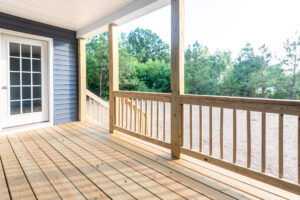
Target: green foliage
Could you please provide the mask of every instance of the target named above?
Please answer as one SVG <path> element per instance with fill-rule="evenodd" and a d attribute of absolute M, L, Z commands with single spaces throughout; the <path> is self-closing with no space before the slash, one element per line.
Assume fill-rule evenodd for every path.
<path fill-rule="evenodd" d="M 300 36 L 295 39 L 288 39 L 284 45 L 285 55 L 281 62 L 274 63 L 272 56 L 266 45 L 262 45 L 256 52 L 249 42 L 241 50 L 237 58 L 233 60 L 229 51 L 218 51 L 211 53 L 207 47 L 200 45 L 197 41 L 185 51 L 185 93 L 190 94 L 254 97 L 263 97 L 280 99 L 289 98 L 300 99 L 300 73 L 298 69 L 300 58 Z M 119 47 L 120 90 L 160 92 L 171 92 L 171 80 L 170 57 L 169 45 L 165 43 L 154 33 L 149 30 L 137 28 L 128 35 L 122 33 L 120 38 Z M 87 45 L 87 81 L 88 89 L 103 98 L 108 99 L 109 78 L 108 73 L 108 34 L 104 33 L 91 39 Z"/>
<path fill-rule="evenodd" d="M 300 62 L 300 36 L 297 35 L 297 31 L 295 35 L 295 36 L 291 38 L 288 38 L 284 44 L 285 56 L 282 62 L 287 66 L 288 66 L 291 73 L 292 73 L 291 78 L 292 76 L 292 82 L 291 99 L 295 99 L 296 97 L 296 93 L 300 92 L 297 89 L 297 73 Z"/>
<path fill-rule="evenodd" d="M 133 56 L 137 58 L 138 62 L 145 63 L 149 60 L 151 60 L 156 61 L 154 60 L 164 61 L 165 63 L 169 63 L 170 61 L 170 49 L 168 44 L 164 43 L 160 37 L 155 33 L 154 34 L 151 30 L 147 29 L 136 28 L 135 30 L 130 32 L 128 36 L 128 42 L 127 49 L 129 53 Z"/>
<path fill-rule="evenodd" d="M 202 46 L 196 41 L 192 48 L 189 46 L 185 53 L 185 92 L 191 94 L 198 94 L 217 95 L 221 93 L 220 88 L 222 80 L 224 76 L 224 73 L 226 69 L 231 67 L 232 63 L 231 62 L 231 52 L 224 52 L 218 51 L 213 54 L 210 54 L 207 47 Z"/>
<path fill-rule="evenodd" d="M 165 64 L 164 61 L 159 61 L 157 60 L 155 61 L 150 60 L 145 63 L 141 63 L 136 66 L 136 74 L 135 74 L 138 79 L 145 83 L 145 84 L 150 91 L 161 92 L 170 92 L 171 90 L 170 91 L 171 81 L 170 83 L 171 73 L 170 66 Z"/>
<path fill-rule="evenodd" d="M 108 49 L 108 34 L 104 33 L 93 38 L 87 43 L 86 47 L 87 57 L 86 55 L 87 65 L 87 87 L 88 89 L 101 97 L 106 98 L 108 97 L 108 89 L 109 85 L 108 84 L 109 80 L 108 73 L 108 58 L 109 54 Z"/>

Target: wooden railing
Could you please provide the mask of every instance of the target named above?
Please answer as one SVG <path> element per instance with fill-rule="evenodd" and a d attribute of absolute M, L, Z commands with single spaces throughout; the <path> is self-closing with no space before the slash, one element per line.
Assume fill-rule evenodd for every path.
<path fill-rule="evenodd" d="M 87 119 L 90 120 L 95 121 L 104 125 L 104 127 L 108 128 L 109 118 L 108 120 L 109 105 L 108 103 L 100 98 L 99 97 L 88 90 L 86 90 L 87 98 L 87 110 L 86 108 Z"/>
<path fill-rule="evenodd" d="M 115 91 L 114 95 L 116 103 L 116 110 L 115 117 L 116 121 L 114 126 L 116 130 L 147 141 L 170 149 L 170 128 L 169 125 L 171 124 L 166 121 L 171 119 L 167 115 L 167 107 L 171 108 L 170 107 L 170 94 L 154 93 L 135 92 L 121 91 Z"/>
<path fill-rule="evenodd" d="M 294 101 L 246 98 L 224 97 L 210 96 L 188 95 L 180 95 L 180 105 L 184 106 L 182 116 L 183 120 L 182 129 L 184 132 L 188 126 L 188 131 L 182 133 L 183 139 L 181 150 L 182 153 L 248 176 L 255 178 L 264 182 L 288 189 L 299 190 L 300 177 L 300 101 Z M 284 161 L 286 154 L 284 154 L 284 140 L 297 141 L 294 151 L 295 159 L 299 159 L 293 167 L 298 169 L 295 175 L 299 177 L 291 181 L 296 184 L 286 181 L 284 174 Z M 276 176 L 267 173 L 266 162 L 272 163 L 272 167 L 276 166 L 272 160 L 267 160 L 267 153 L 275 153 L 273 152 L 267 152 L 267 141 L 274 141 L 273 139 L 266 136 L 267 131 L 274 134 L 275 131 L 278 138 L 278 148 L 273 147 L 274 150 L 278 149 L 277 159 L 278 159 L 277 165 L 278 171 Z M 295 120 L 286 125 L 296 127 L 295 130 L 294 138 L 284 138 L 285 128 L 284 120 L 286 116 L 294 116 Z M 253 151 L 253 140 L 256 144 L 260 143 L 260 147 L 256 148 L 260 150 L 260 157 L 260 170 L 254 170 L 252 165 Z M 224 151 L 224 138 L 225 134 L 231 136 L 228 138 L 231 143 L 227 149 L 231 148 L 231 152 Z M 208 142 L 204 143 L 204 138 L 203 129 L 206 124 L 207 130 Z M 237 152 L 240 145 L 240 150 L 246 153 L 240 157 L 240 162 L 238 162 Z M 253 123 L 252 118 L 257 123 L 260 130 L 253 131 L 252 127 Z M 273 119 L 267 127 L 267 121 L 268 115 L 272 115 Z M 195 135 L 198 140 L 198 147 L 193 146 Z M 242 136 L 242 131 L 238 131 L 238 127 L 243 127 L 246 133 Z M 229 128 L 230 132 L 224 130 L 225 125 Z M 277 127 L 269 131 L 270 125 Z M 204 150 L 204 144 L 208 147 L 206 153 Z M 238 144 L 242 139 L 246 143 Z M 215 149 L 218 149 L 218 154 L 214 153 Z M 194 125 L 197 124 L 196 132 Z M 253 115 L 259 116 L 256 119 Z M 254 131 L 256 137 L 253 138 Z M 228 152 L 233 154 L 228 156 Z M 195 123 L 195 117 L 198 122 Z M 273 121 L 278 117 L 277 121 Z M 213 140 L 217 140 L 218 144 Z M 270 145 L 276 145 L 276 141 L 275 143 Z M 227 155 L 227 159 L 223 158 Z M 206 112 L 203 112 L 204 108 Z M 259 137 L 257 136 L 259 131 Z"/>
<path fill-rule="evenodd" d="M 296 191 L 300 189 L 300 116 L 300 102 L 296 101 L 227 97 L 189 95 L 179 95 L 179 102 L 182 107 L 181 128 L 182 132 L 180 153 L 214 164 L 233 171 L 262 181 L 292 191 Z M 118 131 L 138 138 L 171 149 L 171 135 L 170 130 L 171 122 L 170 117 L 171 111 L 171 94 L 121 91 L 114 91 L 115 105 L 115 120 L 114 129 Z M 284 160 L 287 155 L 284 152 L 284 140 L 296 141 L 295 154 L 297 173 L 297 178 L 293 180 L 286 180 L 284 174 Z M 268 152 L 267 142 L 274 141 L 267 133 L 273 133 L 276 132 L 278 146 L 277 165 L 266 155 L 275 152 Z M 291 126 L 296 127 L 293 139 L 285 137 L 285 116 L 295 116 L 296 120 L 289 122 Z M 278 172 L 276 176 L 268 172 L 267 162 L 272 162 L 272 167 L 278 168 Z M 260 157 L 259 171 L 253 164 L 253 157 Z M 259 149 L 260 153 L 253 153 L 254 148 L 253 143 L 261 145 L 255 146 L 255 150 Z M 254 122 L 259 125 L 260 129 L 254 129 Z M 238 129 L 244 125 L 244 134 Z M 278 126 L 269 131 L 270 125 Z M 269 115 L 273 115 L 273 119 L 268 121 Z M 241 150 L 245 154 L 239 155 Z M 225 135 L 228 139 L 224 142 Z M 254 163 L 257 165 L 257 158 Z M 253 115 L 260 116 L 255 118 Z M 278 119 L 274 121 L 277 116 Z"/>

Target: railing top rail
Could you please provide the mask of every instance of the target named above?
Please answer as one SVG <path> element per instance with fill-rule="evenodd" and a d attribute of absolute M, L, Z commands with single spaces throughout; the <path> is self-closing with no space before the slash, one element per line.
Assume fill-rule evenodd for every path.
<path fill-rule="evenodd" d="M 212 100 L 218 100 L 243 102 L 260 103 L 276 104 L 287 105 L 293 105 L 300 106 L 300 100 L 295 100 L 281 99 L 277 99 L 259 98 L 241 97 L 222 96 L 206 95 L 193 95 L 183 94 L 185 95 L 180 95 L 180 97 L 185 98 L 199 99 Z"/>
<path fill-rule="evenodd" d="M 107 102 L 103 100 L 99 97 L 90 91 L 88 90 L 86 90 L 86 92 L 87 96 L 91 97 L 91 98 L 100 104 L 101 104 L 106 107 L 108 108 L 109 107 L 109 103 L 107 103 Z"/>
<path fill-rule="evenodd" d="M 117 97 L 133 98 L 140 99 L 151 100 L 165 102 L 171 102 L 171 94 L 169 93 L 160 93 L 144 92 L 126 91 L 114 91 L 114 96 Z"/>
<path fill-rule="evenodd" d="M 264 112 L 275 113 L 295 115 L 300 115 L 300 101 L 286 100 L 264 99 L 254 98 L 232 97 L 217 96 L 195 95 L 180 95 L 179 100 L 181 104 L 189 104 L 220 107 L 226 108 L 237 109 L 255 111 Z"/>

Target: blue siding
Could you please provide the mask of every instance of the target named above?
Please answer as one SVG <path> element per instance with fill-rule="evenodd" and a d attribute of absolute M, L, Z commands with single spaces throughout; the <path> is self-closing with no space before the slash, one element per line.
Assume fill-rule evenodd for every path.
<path fill-rule="evenodd" d="M 54 100 L 54 124 L 58 124 L 70 122 L 78 120 L 78 74 L 77 51 L 78 47 L 77 44 L 76 33 L 72 31 L 25 19 L 2 13 L 0 13 L 0 28 L 36 35 L 53 38 L 53 64 L 54 70 L 53 68 Z"/>

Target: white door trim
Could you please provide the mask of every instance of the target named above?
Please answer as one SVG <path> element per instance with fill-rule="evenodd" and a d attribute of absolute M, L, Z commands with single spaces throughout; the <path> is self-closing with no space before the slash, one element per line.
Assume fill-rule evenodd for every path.
<path fill-rule="evenodd" d="M 53 106 L 53 98 L 54 100 L 53 93 L 54 95 L 53 88 L 53 39 L 51 38 L 40 36 L 25 33 L 8 30 L 4 29 L 0 29 L 0 47 L 1 45 L 1 34 L 7 34 L 13 36 L 31 39 L 44 41 L 47 42 L 48 46 L 47 50 L 48 50 L 48 77 L 48 100 L 49 98 L 48 108 L 49 122 L 46 123 L 49 125 L 53 125 Z M 4 115 L 0 112 L 0 136 L 2 131 L 3 133 L 3 127 L 6 125 L 2 124 Z M 1 108 L 4 104 L 0 102 L 0 110 L 2 110 Z M 0 90 L 2 86 L 3 85 L 0 85 Z M 21 129 L 22 131 L 22 127 L 18 127 Z M 0 55 L 1 53 L 1 48 L 0 50 Z M 7 131 L 8 130 L 4 131 L 7 132 Z"/>

